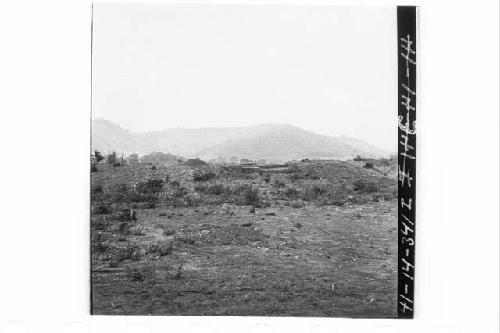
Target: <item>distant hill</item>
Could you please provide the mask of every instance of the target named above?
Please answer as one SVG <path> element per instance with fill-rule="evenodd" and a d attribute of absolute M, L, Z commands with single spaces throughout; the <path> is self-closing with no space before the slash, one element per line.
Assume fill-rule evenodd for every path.
<path fill-rule="evenodd" d="M 97 119 L 93 121 L 92 141 L 94 149 L 104 152 L 114 151 L 127 154 L 134 153 L 145 154 L 153 152 L 164 152 L 189 158 L 198 157 L 205 160 L 220 158 L 227 159 L 234 157 L 245 158 L 254 160 L 261 159 L 272 161 L 286 161 L 304 158 L 315 159 L 346 159 L 353 158 L 359 155 L 365 157 L 388 157 L 390 153 L 376 147 L 372 146 L 361 140 L 347 137 L 333 137 L 314 133 L 291 125 L 267 124 L 245 127 L 210 128 L 188 129 L 179 128 L 145 133 L 133 133 L 107 120 Z"/>

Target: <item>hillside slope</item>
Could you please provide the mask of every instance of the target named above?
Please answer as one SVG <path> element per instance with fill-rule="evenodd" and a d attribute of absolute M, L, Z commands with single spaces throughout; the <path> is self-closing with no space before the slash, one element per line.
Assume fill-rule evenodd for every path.
<path fill-rule="evenodd" d="M 332 137 L 318 134 L 290 125 L 267 124 L 245 127 L 209 128 L 189 129 L 179 128 L 143 133 L 133 133 L 107 120 L 99 119 L 93 121 L 93 132 L 92 138 L 93 148 L 103 152 L 114 151 L 127 154 L 136 152 L 142 154 L 159 151 L 189 158 L 198 157 L 207 160 L 214 158 L 221 158 L 228 159 L 232 157 L 244 158 L 256 160 L 261 159 L 276 161 L 286 161 L 304 158 L 317 159 L 346 159 L 353 158 L 358 155 L 375 158 L 390 156 L 388 152 L 368 144 L 362 140 L 346 137 Z"/>

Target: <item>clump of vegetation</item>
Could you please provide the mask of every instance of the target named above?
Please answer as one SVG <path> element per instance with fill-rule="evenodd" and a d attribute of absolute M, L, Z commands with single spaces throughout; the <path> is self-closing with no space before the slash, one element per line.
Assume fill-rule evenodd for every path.
<path fill-rule="evenodd" d="M 94 213 L 97 214 L 110 214 L 112 213 L 112 209 L 111 205 L 107 205 L 102 203 L 94 207 Z"/>
<path fill-rule="evenodd" d="M 136 221 L 137 217 L 136 218 L 136 213 L 134 209 L 124 209 L 113 219 L 120 221 Z"/>
<path fill-rule="evenodd" d="M 296 198 L 298 197 L 300 193 L 299 192 L 296 188 L 290 187 L 288 187 L 285 191 L 284 193 L 287 198 Z"/>
<path fill-rule="evenodd" d="M 194 191 L 198 193 L 206 193 L 208 188 L 209 187 L 205 184 L 196 184 L 194 187 Z"/>
<path fill-rule="evenodd" d="M 167 236 L 171 236 L 171 235 L 175 234 L 175 230 L 167 228 L 163 230 L 163 235 Z"/>
<path fill-rule="evenodd" d="M 136 227 L 130 229 L 130 234 L 136 236 L 143 236 L 145 235 L 145 231 L 144 227 L 140 226 L 136 226 Z"/>
<path fill-rule="evenodd" d="M 164 180 L 160 179 L 150 179 L 145 182 L 137 184 L 136 190 L 141 193 L 157 193 L 162 191 L 164 183 Z"/>
<path fill-rule="evenodd" d="M 247 188 L 243 194 L 243 196 L 246 205 L 253 205 L 258 204 L 261 200 L 259 194 L 259 190 L 255 188 Z"/>
<path fill-rule="evenodd" d="M 119 233 L 123 235 L 128 235 L 130 232 L 130 227 L 128 223 L 124 222 L 120 224 L 118 228 Z"/>
<path fill-rule="evenodd" d="M 294 201 L 290 203 L 290 207 L 295 208 L 300 208 L 304 207 L 304 203 L 300 201 Z"/>
<path fill-rule="evenodd" d="M 95 150 L 94 153 L 94 157 L 97 163 L 101 162 L 104 158 L 104 157 L 99 151 Z"/>
<path fill-rule="evenodd" d="M 125 248 L 121 248 L 118 250 L 117 257 L 118 262 L 121 262 L 125 260 L 133 260 L 135 261 L 140 260 L 141 256 L 141 252 L 140 248 L 136 245 L 131 245 L 129 242 Z"/>
<path fill-rule="evenodd" d="M 137 267 L 131 267 L 127 266 L 126 275 L 130 281 L 139 282 L 149 281 L 153 282 L 155 278 L 156 274 L 156 263 L 147 262 Z"/>
<path fill-rule="evenodd" d="M 321 184 L 315 184 L 307 186 L 306 187 L 303 193 L 302 199 L 306 201 L 312 201 L 324 195 L 328 192 L 328 190 L 326 186 Z"/>
<path fill-rule="evenodd" d="M 94 194 L 98 194 L 103 193 L 103 186 L 101 185 L 93 185 L 92 188 L 92 193 Z"/>
<path fill-rule="evenodd" d="M 101 254 L 106 252 L 109 250 L 109 246 L 105 244 L 101 241 L 98 240 L 93 242 L 93 253 L 97 254 Z"/>
<path fill-rule="evenodd" d="M 200 172 L 198 172 L 193 175 L 193 179 L 195 182 L 208 181 L 212 179 L 216 178 L 216 174 L 215 174 L 211 172 L 204 172 L 206 173 Z"/>
<path fill-rule="evenodd" d="M 353 183 L 354 187 L 354 190 L 361 193 L 374 193 L 378 191 L 379 191 L 378 185 L 373 182 L 371 182 L 363 180 L 357 180 Z"/>
<path fill-rule="evenodd" d="M 193 159 L 189 159 L 184 162 L 184 165 L 189 166 L 196 167 L 205 166 L 209 164 L 199 158 L 195 158 Z"/>
<path fill-rule="evenodd" d="M 173 245 L 171 242 L 161 243 L 160 242 L 156 243 L 150 244 L 147 252 L 149 253 L 158 255 L 159 257 L 166 256 L 170 255 L 172 253 L 173 249 Z"/>
<path fill-rule="evenodd" d="M 230 192 L 230 188 L 221 184 L 213 184 L 209 186 L 208 186 L 205 193 L 211 195 L 219 195 L 229 194 Z"/>
<path fill-rule="evenodd" d="M 267 183 L 269 183 L 271 179 L 271 177 L 269 173 L 267 173 L 264 178 L 264 181 Z"/>
<path fill-rule="evenodd" d="M 189 192 L 186 188 L 182 187 L 178 187 L 173 193 L 173 197 L 175 198 L 179 198 L 183 197 L 189 193 Z"/>
<path fill-rule="evenodd" d="M 274 182 L 274 186 L 277 188 L 282 188 L 286 187 L 286 183 L 283 180 L 277 179 Z"/>
<path fill-rule="evenodd" d="M 117 157 L 116 152 L 113 151 L 111 154 L 107 155 L 106 160 L 107 163 L 113 165 L 116 163 L 117 163 Z"/>
<path fill-rule="evenodd" d="M 374 166 L 373 162 L 366 162 L 364 166 L 364 168 L 369 169 L 373 169 L 374 167 Z"/>
<path fill-rule="evenodd" d="M 133 268 L 131 269 L 127 269 L 127 276 L 131 281 L 140 282 L 144 281 L 146 279 L 146 275 L 144 271 L 143 271 L 138 268 Z"/>

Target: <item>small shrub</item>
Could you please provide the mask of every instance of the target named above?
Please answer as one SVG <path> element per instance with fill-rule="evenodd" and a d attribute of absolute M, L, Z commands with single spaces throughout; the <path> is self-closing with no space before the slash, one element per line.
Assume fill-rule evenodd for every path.
<path fill-rule="evenodd" d="M 346 204 L 347 200 L 343 199 L 334 199 L 331 203 L 332 205 L 337 206 L 344 206 Z"/>
<path fill-rule="evenodd" d="M 123 209 L 120 214 L 116 217 L 116 220 L 121 221 L 136 221 L 136 211 L 133 209 Z"/>
<path fill-rule="evenodd" d="M 169 243 L 156 243 L 150 244 L 149 248 L 148 249 L 148 253 L 155 254 L 159 255 L 160 257 L 165 256 L 167 256 L 171 254 L 173 250 L 173 246 L 171 242 L 167 242 Z"/>
<path fill-rule="evenodd" d="M 107 245 L 99 241 L 93 245 L 93 252 L 97 254 L 106 252 L 109 248 Z"/>
<path fill-rule="evenodd" d="M 170 185 L 173 187 L 178 187 L 180 186 L 180 182 L 177 180 L 172 180 L 171 182 L 170 180 Z"/>
<path fill-rule="evenodd" d="M 245 200 L 245 204 L 247 205 L 251 205 L 256 204 L 260 202 L 259 190 L 257 189 L 251 188 L 246 190 L 243 196 Z"/>
<path fill-rule="evenodd" d="M 127 267 L 126 274 L 127 278 L 131 281 L 138 282 L 142 282 L 149 281 L 153 283 L 155 282 L 156 272 L 156 263 L 152 261 L 152 263 L 148 261 L 140 265 L 141 266 L 131 268 L 130 266 Z"/>
<path fill-rule="evenodd" d="M 144 236 L 145 234 L 145 229 L 141 226 L 137 226 L 135 227 L 130 229 L 130 234 L 136 236 Z"/>
<path fill-rule="evenodd" d="M 314 200 L 327 193 L 327 189 L 323 186 L 314 184 L 316 185 L 308 186 L 305 190 L 303 195 L 303 199 L 306 201 L 310 201 Z"/>
<path fill-rule="evenodd" d="M 299 191 L 297 189 L 289 187 L 289 188 L 286 189 L 285 192 L 286 197 L 290 198 L 294 198 L 298 197 L 299 193 Z"/>
<path fill-rule="evenodd" d="M 277 188 L 282 188 L 286 187 L 286 183 L 283 181 L 278 179 L 274 181 L 274 186 Z"/>
<path fill-rule="evenodd" d="M 305 205 L 300 201 L 294 201 L 290 203 L 290 206 L 293 208 L 301 208 Z"/>
<path fill-rule="evenodd" d="M 128 223 L 124 222 L 123 222 L 119 225 L 118 229 L 119 233 L 123 235 L 128 235 L 130 232 L 130 227 Z"/>
<path fill-rule="evenodd" d="M 96 163 L 91 163 L 91 170 L 92 174 L 94 172 L 98 172 L 98 169 Z"/>
<path fill-rule="evenodd" d="M 128 244 L 127 247 L 119 249 L 116 260 L 117 259 L 120 263 L 121 262 L 125 260 L 139 260 L 141 257 L 141 252 L 139 247 L 135 245 Z"/>
<path fill-rule="evenodd" d="M 96 149 L 94 152 L 94 156 L 97 162 L 98 163 L 104 159 L 103 155 L 98 151 Z"/>
<path fill-rule="evenodd" d="M 97 214 L 110 214 L 112 213 L 112 209 L 110 205 L 100 204 L 94 208 L 94 213 Z"/>
<path fill-rule="evenodd" d="M 150 202 L 146 202 L 142 207 L 146 209 L 153 209 L 157 207 L 157 206 L 156 202 L 152 201 L 148 201 Z"/>
<path fill-rule="evenodd" d="M 226 194 L 230 192 L 229 188 L 221 184 L 212 184 L 207 188 L 206 193 L 212 195 L 221 195 Z"/>
<path fill-rule="evenodd" d="M 132 281 L 137 282 L 141 282 L 145 280 L 146 278 L 146 272 L 142 270 L 139 268 L 128 268 L 127 271 L 127 277 Z"/>
<path fill-rule="evenodd" d="M 264 178 L 264 181 L 267 183 L 269 183 L 271 179 L 270 175 L 268 172 Z"/>
<path fill-rule="evenodd" d="M 193 175 L 193 179 L 195 182 L 204 181 L 208 181 L 216 177 L 216 176 L 214 173 L 210 172 L 207 173 L 196 173 Z"/>
<path fill-rule="evenodd" d="M 364 166 L 364 168 L 369 169 L 373 169 L 374 167 L 374 166 L 373 162 L 366 162 Z"/>
<path fill-rule="evenodd" d="M 174 191 L 173 195 L 175 198 L 179 198 L 184 196 L 190 192 L 186 189 L 187 188 L 181 187 Z"/>
<path fill-rule="evenodd" d="M 92 186 L 92 193 L 94 194 L 98 194 L 103 193 L 103 186 L 101 185 L 96 185 Z"/>
<path fill-rule="evenodd" d="M 150 179 L 145 182 L 139 183 L 136 188 L 138 192 L 146 194 L 151 193 L 156 193 L 161 192 L 163 188 L 164 182 L 162 179 Z"/>
<path fill-rule="evenodd" d="M 186 235 L 183 237 L 178 238 L 178 242 L 179 241 L 186 244 L 193 245 L 195 244 L 195 239 L 192 237 L 194 236 Z"/>
<path fill-rule="evenodd" d="M 164 228 L 163 235 L 168 236 L 170 236 L 174 234 L 175 232 L 175 230 L 171 229 L 167 229 L 169 228 L 165 229 Z"/>
<path fill-rule="evenodd" d="M 95 230 L 103 231 L 106 230 L 106 223 L 105 223 L 101 221 L 96 221 L 98 222 L 94 222 L 92 225 Z"/>
<path fill-rule="evenodd" d="M 202 193 L 206 193 L 208 189 L 208 188 L 209 187 L 204 184 L 196 184 L 194 188 L 195 192 Z"/>
<path fill-rule="evenodd" d="M 376 184 L 372 182 L 367 182 L 362 180 L 358 180 L 353 183 L 355 191 L 363 193 L 373 193 L 378 191 L 379 190 L 377 185 Z"/>
<path fill-rule="evenodd" d="M 112 152 L 111 154 L 107 155 L 106 160 L 107 163 L 113 165 L 117 162 L 116 153 L 117 152 Z"/>

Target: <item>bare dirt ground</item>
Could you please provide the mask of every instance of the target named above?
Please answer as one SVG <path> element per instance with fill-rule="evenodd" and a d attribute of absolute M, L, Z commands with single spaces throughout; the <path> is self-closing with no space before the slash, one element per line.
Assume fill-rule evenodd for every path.
<path fill-rule="evenodd" d="M 104 166 L 92 175 L 92 301 L 94 314 L 207 315 L 392 317 L 396 316 L 397 259 L 396 200 L 390 190 L 396 181 L 382 168 L 368 171 L 354 163 L 325 166 L 304 165 L 292 173 L 265 173 L 243 176 L 217 169 L 217 177 L 208 181 L 193 182 L 192 177 L 198 170 L 182 166 L 152 168 L 145 165 L 112 167 Z M 137 199 L 117 200 L 115 185 L 169 177 L 169 184 L 163 184 L 147 202 Z M 222 182 L 229 185 L 242 180 L 258 188 L 259 198 L 249 204 L 243 201 L 225 202 L 224 193 L 201 187 Z M 311 184 L 310 177 L 334 187 L 342 180 L 343 197 L 316 190 L 312 196 L 305 187 Z M 360 176 L 377 180 L 378 190 L 362 191 L 351 184 Z M 329 172 L 319 179 L 309 171 L 319 169 Z M 130 216 L 130 207 L 135 207 L 135 217 Z M 293 186 L 298 192 L 285 190 Z M 329 203 L 325 198 L 332 198 L 334 204 Z M 179 195 L 179 187 L 186 189 Z M 283 196 L 284 191 L 292 197 Z"/>

